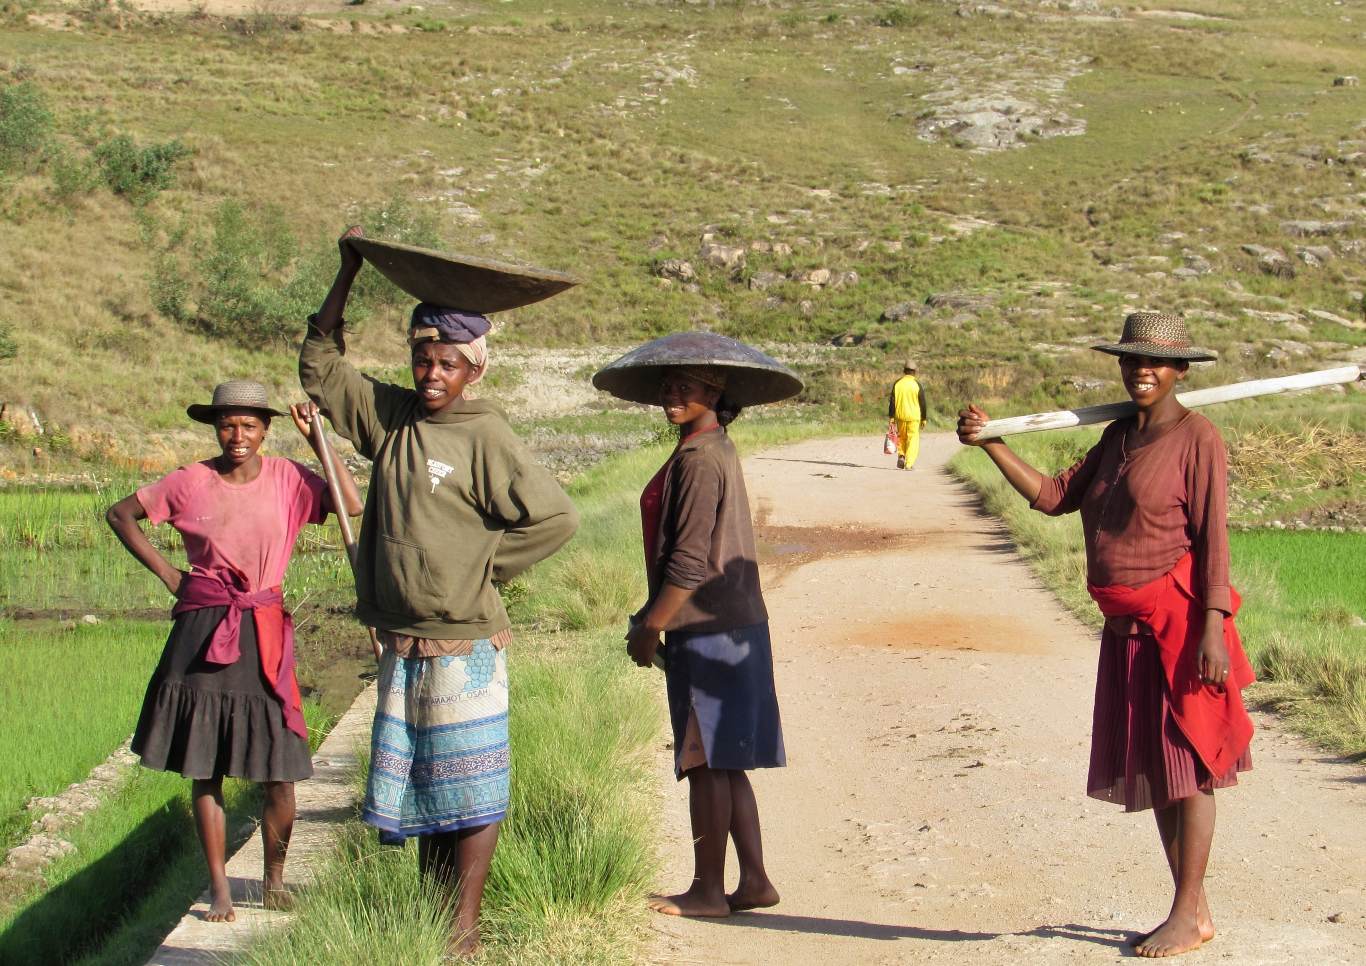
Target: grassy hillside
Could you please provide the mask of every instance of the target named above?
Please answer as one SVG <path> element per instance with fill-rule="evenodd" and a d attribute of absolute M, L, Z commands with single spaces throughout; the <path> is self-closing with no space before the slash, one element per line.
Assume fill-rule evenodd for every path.
<path fill-rule="evenodd" d="M 35 135 L 13 109 L 0 116 L 0 213 L 7 257 L 0 261 L 0 399 L 59 431 L 47 444 L 166 462 L 187 446 L 182 409 L 218 379 L 255 373 L 282 391 L 293 385 L 291 341 L 331 277 L 334 236 L 352 219 L 385 233 L 566 269 L 585 278 L 582 288 L 508 318 L 498 338 L 527 345 L 609 344 L 698 325 L 796 349 L 844 335 L 855 344 L 809 365 L 816 400 L 860 399 L 903 352 L 915 352 L 944 397 L 978 396 L 1024 406 L 1113 396 L 1111 367 L 1079 345 L 1114 334 L 1127 307 L 1184 310 L 1199 338 L 1223 354 L 1219 377 L 1297 369 L 1363 353 L 1366 234 L 1360 178 L 1366 167 L 1366 93 L 1346 78 L 1366 74 L 1366 16 L 1304 0 L 1192 0 L 1175 15 L 1143 4 L 875 2 L 528 2 L 252 4 L 241 16 L 213 16 L 228 0 L 179 14 L 10 0 L 0 10 L 0 89 L 37 98 L 49 119 Z M 357 309 L 359 355 L 379 367 L 403 362 L 396 330 L 406 300 L 370 281 Z M 688 261 L 695 277 L 660 278 L 671 259 Z M 42 468 L 25 445 L 6 463 Z M 910 303 L 901 321 L 878 321 L 897 303 Z M 976 150 L 997 135 L 1015 148 Z"/>

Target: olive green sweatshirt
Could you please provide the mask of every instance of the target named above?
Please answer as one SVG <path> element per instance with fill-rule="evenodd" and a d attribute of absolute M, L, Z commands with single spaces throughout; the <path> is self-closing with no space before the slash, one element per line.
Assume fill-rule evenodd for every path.
<path fill-rule="evenodd" d="M 380 630 L 436 640 L 485 639 L 510 625 L 493 580 L 506 581 L 559 549 L 577 529 L 577 511 L 550 473 L 536 462 L 495 404 L 484 400 L 460 400 L 436 415 L 426 414 L 415 391 L 360 375 L 345 359 L 341 328 L 326 336 L 311 325 L 299 356 L 302 387 L 332 421 L 332 425 L 374 464 L 356 560 L 357 617 Z"/>

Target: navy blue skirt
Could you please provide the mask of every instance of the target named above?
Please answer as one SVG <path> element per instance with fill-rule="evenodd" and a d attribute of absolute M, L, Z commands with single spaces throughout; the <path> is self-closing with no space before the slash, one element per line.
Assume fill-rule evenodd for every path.
<path fill-rule="evenodd" d="M 704 633 L 668 632 L 663 649 L 669 708 L 674 739 L 676 776 L 682 778 L 680 763 L 690 712 L 695 712 L 708 767 L 718 770 L 743 770 L 785 766 L 786 760 L 779 710 L 774 683 L 772 653 L 767 622 L 730 630 Z"/>

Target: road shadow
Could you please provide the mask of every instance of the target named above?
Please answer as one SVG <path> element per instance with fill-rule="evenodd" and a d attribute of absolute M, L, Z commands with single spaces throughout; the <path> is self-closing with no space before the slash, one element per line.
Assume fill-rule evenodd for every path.
<path fill-rule="evenodd" d="M 1031 930 L 1015 932 L 978 932 L 936 929 L 913 926 L 766 912 L 750 912 L 705 922 L 724 927 L 738 927 L 827 936 L 892 941 L 907 939 L 937 942 L 989 942 L 1005 937 L 1023 937 L 1067 939 L 1101 946 L 1121 952 L 1132 953 L 1128 941 L 1134 932 L 1072 923 L 1041 926 Z"/>
<path fill-rule="evenodd" d="M 877 471 L 902 472 L 896 469 L 895 465 L 884 467 L 848 462 L 808 459 L 768 456 L 755 456 L 749 458 L 755 461 L 762 461 L 800 463 L 823 466 L 864 469 Z"/>

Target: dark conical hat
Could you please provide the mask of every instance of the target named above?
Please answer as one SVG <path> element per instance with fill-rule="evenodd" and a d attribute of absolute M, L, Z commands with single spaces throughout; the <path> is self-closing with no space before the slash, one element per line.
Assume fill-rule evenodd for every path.
<path fill-rule="evenodd" d="M 728 377 L 723 398 L 741 407 L 774 402 L 797 395 L 804 388 L 802 379 L 790 369 L 764 353 L 732 338 L 707 332 L 695 331 L 664 336 L 632 350 L 596 373 L 592 380 L 593 386 L 623 400 L 652 405 L 658 404 L 661 381 L 670 369 L 686 366 L 708 366 L 725 370 Z"/>
<path fill-rule="evenodd" d="M 453 309 L 485 314 L 517 308 L 545 299 L 578 284 L 578 280 L 564 273 L 520 266 L 468 256 L 444 253 L 414 246 L 353 235 L 345 240 L 389 280 L 419 301 Z"/>

